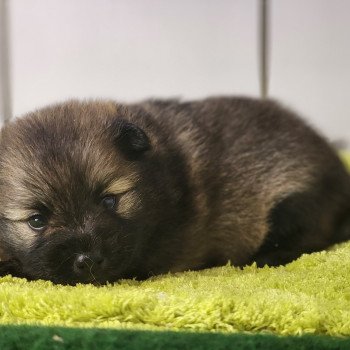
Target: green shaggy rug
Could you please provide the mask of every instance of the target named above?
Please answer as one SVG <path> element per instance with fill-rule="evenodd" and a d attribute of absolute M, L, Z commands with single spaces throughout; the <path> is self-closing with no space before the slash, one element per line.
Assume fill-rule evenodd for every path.
<path fill-rule="evenodd" d="M 197 272 L 188 272 L 157 277 L 143 282 L 125 280 L 115 284 L 99 287 L 91 285 L 66 286 L 56 285 L 46 281 L 29 282 L 9 276 L 0 278 L 0 324 L 47 326 L 91 327 L 122 329 L 238 332 L 266 332 L 283 335 L 320 334 L 336 336 L 350 336 L 350 243 L 346 243 L 329 252 L 322 252 L 306 255 L 288 265 L 275 268 L 258 268 L 253 265 L 242 270 L 231 266 L 220 267 Z"/>

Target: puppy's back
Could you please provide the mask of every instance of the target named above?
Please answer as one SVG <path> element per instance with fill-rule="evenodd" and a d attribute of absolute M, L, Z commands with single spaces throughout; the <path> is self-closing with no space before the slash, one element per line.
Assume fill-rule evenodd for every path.
<path fill-rule="evenodd" d="M 272 232 L 275 220 L 279 221 L 281 216 L 293 216 L 293 220 L 299 220 L 293 228 L 278 229 L 277 235 L 285 235 L 286 249 L 291 245 L 290 249 L 296 251 L 292 258 L 304 252 L 322 249 L 330 244 L 337 229 L 344 217 L 350 216 L 350 178 L 331 146 L 317 133 L 296 115 L 273 101 L 264 101 L 245 98 L 212 98 L 197 102 L 159 101 L 148 101 L 141 106 L 155 118 L 161 129 L 167 130 L 169 142 L 173 142 L 185 158 L 190 180 L 199 214 L 193 229 L 191 242 L 200 242 L 204 232 L 211 237 L 209 242 L 211 259 L 223 264 L 228 259 L 237 264 L 245 263 L 276 233 Z M 293 200 L 292 208 L 297 207 L 297 214 L 288 206 L 280 211 L 278 205 L 296 194 L 304 194 L 297 201 Z M 272 244 L 279 246 L 280 242 L 275 240 Z M 286 222 L 286 226 L 291 226 L 291 221 Z M 272 217 L 274 208 L 277 213 Z M 193 247 L 189 243 L 189 252 Z"/>

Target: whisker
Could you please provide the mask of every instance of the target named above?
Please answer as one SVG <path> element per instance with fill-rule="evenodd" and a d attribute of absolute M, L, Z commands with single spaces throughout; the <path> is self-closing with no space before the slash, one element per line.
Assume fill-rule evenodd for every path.
<path fill-rule="evenodd" d="M 92 274 L 92 270 L 94 263 L 94 261 L 90 258 L 88 256 L 88 259 L 92 261 L 92 263 L 90 267 L 86 262 L 87 267 L 88 265 L 90 275 L 91 275 L 93 279 L 93 283 L 94 282 L 98 285 L 100 286 L 101 285 L 96 279 L 93 273 Z"/>

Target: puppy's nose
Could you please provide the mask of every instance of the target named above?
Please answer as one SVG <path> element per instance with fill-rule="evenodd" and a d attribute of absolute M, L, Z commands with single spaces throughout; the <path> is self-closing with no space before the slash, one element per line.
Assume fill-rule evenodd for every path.
<path fill-rule="evenodd" d="M 82 273 L 91 271 L 91 269 L 95 269 L 102 268 L 105 262 L 105 260 L 102 256 L 98 254 L 95 255 L 82 253 L 77 255 L 74 262 L 74 270 L 79 273 Z"/>

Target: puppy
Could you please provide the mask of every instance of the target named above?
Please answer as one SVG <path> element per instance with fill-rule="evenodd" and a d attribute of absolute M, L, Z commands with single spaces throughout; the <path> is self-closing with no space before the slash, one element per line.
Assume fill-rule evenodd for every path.
<path fill-rule="evenodd" d="M 228 97 L 189 102 L 150 100 L 139 104 L 122 105 L 109 101 L 69 102 L 40 109 L 3 127 L 0 142 L 0 244 L 2 255 L 0 274 L 11 274 L 32 279 L 44 279 L 63 284 L 89 283 L 102 284 L 124 278 L 143 279 L 156 274 L 199 269 L 231 263 L 239 267 L 256 261 L 259 266 L 286 264 L 304 253 L 321 250 L 334 243 L 350 238 L 350 177 L 335 153 L 326 141 L 291 112 L 270 101 Z"/>

